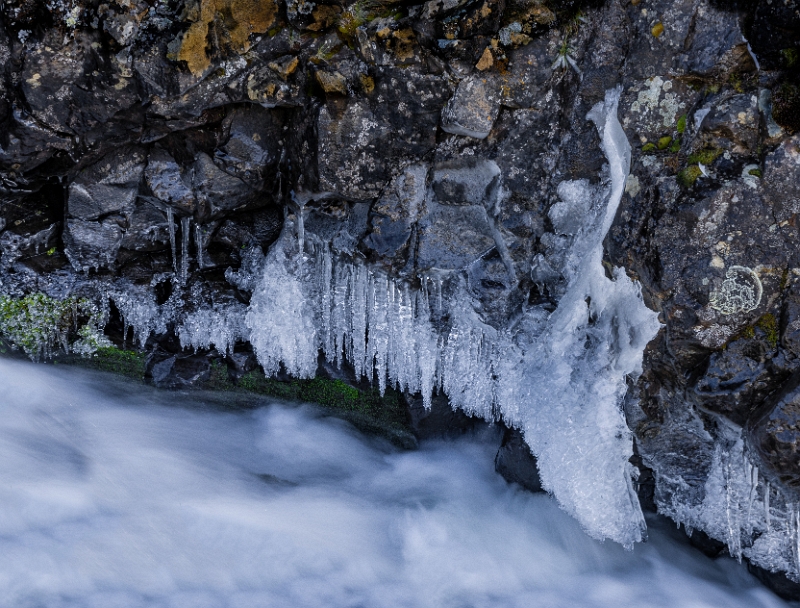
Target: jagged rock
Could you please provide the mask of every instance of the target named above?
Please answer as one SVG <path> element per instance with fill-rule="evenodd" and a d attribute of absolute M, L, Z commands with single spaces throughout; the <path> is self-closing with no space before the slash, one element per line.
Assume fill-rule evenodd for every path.
<path fill-rule="evenodd" d="M 226 212 L 243 208 L 254 201 L 255 193 L 245 182 L 219 169 L 207 154 L 199 153 L 193 167 L 193 186 L 196 193 L 198 205 L 198 216 L 203 219 L 218 217 Z"/>
<path fill-rule="evenodd" d="M 441 128 L 449 133 L 483 139 L 488 136 L 498 115 L 499 109 L 499 86 L 493 77 L 475 77 L 466 78 L 460 82 L 454 95 L 442 111 Z"/>
<path fill-rule="evenodd" d="M 775 482 L 787 488 L 795 495 L 800 489 L 800 475 L 798 471 L 800 464 L 800 388 L 800 377 L 796 374 L 780 388 L 776 396 L 768 401 L 751 421 L 750 436 L 753 447 L 757 450 L 762 462 L 767 466 L 766 475 Z"/>
<path fill-rule="evenodd" d="M 154 148 L 150 153 L 145 174 L 146 183 L 155 197 L 166 205 L 172 207 L 181 214 L 193 214 L 196 206 L 196 201 L 188 178 L 169 153 L 160 148 Z"/>
<path fill-rule="evenodd" d="M 536 460 L 518 429 L 508 428 L 504 432 L 501 445 L 495 457 L 495 468 L 507 481 L 518 484 L 532 492 L 543 492 Z"/>
<path fill-rule="evenodd" d="M 112 268 L 115 264 L 117 253 L 122 243 L 124 231 L 117 218 L 110 218 L 100 221 L 90 221 L 78 219 L 68 219 L 64 235 L 64 241 L 67 255 L 74 269 L 87 272 L 91 269 Z"/>

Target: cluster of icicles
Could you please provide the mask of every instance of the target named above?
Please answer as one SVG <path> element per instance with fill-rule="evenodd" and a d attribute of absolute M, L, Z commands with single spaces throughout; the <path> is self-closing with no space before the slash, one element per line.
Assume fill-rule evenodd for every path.
<path fill-rule="evenodd" d="M 609 166 L 605 188 L 598 190 L 583 182 L 563 182 L 558 213 L 585 216 L 585 225 L 558 254 L 567 286 L 555 312 L 530 306 L 510 327 L 498 329 L 481 321 L 462 276 L 421 276 L 415 285 L 389 276 L 348 255 L 336 255 L 328 244 L 303 231 L 301 213 L 298 226 L 287 220 L 281 237 L 251 270 L 228 278 L 253 292 L 249 307 L 236 302 L 210 306 L 184 316 L 176 325 L 183 346 L 231 351 L 237 341 L 250 341 L 266 374 L 283 370 L 296 377 L 314 377 L 320 351 L 335 365 L 350 364 L 358 377 L 420 395 L 428 407 L 435 391 L 445 392 L 452 406 L 489 420 L 500 418 L 521 430 L 538 461 L 543 485 L 592 537 L 611 539 L 629 547 L 645 537 L 644 519 L 633 485 L 638 471 L 628 462 L 633 452 L 632 438 L 621 410 L 628 376 L 640 374 L 643 350 L 660 328 L 656 314 L 643 305 L 640 288 L 619 268 L 609 280 L 602 266 L 602 242 L 614 218 L 630 167 L 630 147 L 616 117 L 619 92 L 613 92 L 588 115 L 598 127 Z M 759 482 L 738 441 L 732 450 L 717 452 L 702 504 L 659 503 L 660 510 L 691 528 L 699 528 L 727 543 L 733 556 L 745 555 L 769 569 L 800 573 L 799 515 L 775 490 Z M 141 342 L 165 323 L 170 310 L 121 292 L 112 297 Z M 187 260 L 189 225 L 184 226 L 183 260 Z M 185 282 L 186 262 L 179 271 Z"/>

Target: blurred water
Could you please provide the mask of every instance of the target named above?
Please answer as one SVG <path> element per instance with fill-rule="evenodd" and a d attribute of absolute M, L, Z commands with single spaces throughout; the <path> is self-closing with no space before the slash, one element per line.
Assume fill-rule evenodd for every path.
<path fill-rule="evenodd" d="M 103 376 L 0 359 L 0 607 L 132 607 L 472 607 L 785 607 L 731 559 L 709 560 L 689 547 L 676 532 L 650 520 L 650 540 L 628 553 L 617 544 L 592 540 L 546 496 L 527 494 L 507 484 L 492 471 L 495 443 L 486 438 L 427 443 L 417 452 L 399 452 L 381 441 L 365 438 L 339 420 L 323 417 L 316 409 L 270 404 L 255 410 L 226 413 L 204 404 L 202 395 L 183 396 L 119 382 Z"/>

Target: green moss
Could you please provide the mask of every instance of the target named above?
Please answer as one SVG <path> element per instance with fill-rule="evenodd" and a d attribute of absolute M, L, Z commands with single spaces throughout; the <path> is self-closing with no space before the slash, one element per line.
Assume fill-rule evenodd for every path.
<path fill-rule="evenodd" d="M 642 152 L 647 153 L 653 152 L 657 149 L 655 144 L 651 143 L 646 143 L 642 148 Z"/>
<path fill-rule="evenodd" d="M 21 349 L 31 358 L 49 357 L 60 346 L 67 347 L 70 333 L 76 333 L 78 316 L 90 317 L 95 312 L 89 301 L 84 299 L 68 298 L 61 300 L 50 297 L 42 293 L 33 293 L 20 298 L 4 295 L 0 296 L 0 333 L 16 347 Z"/>
<path fill-rule="evenodd" d="M 709 166 L 723 153 L 722 149 L 710 147 L 708 148 L 704 148 L 694 153 L 688 157 L 688 163 L 692 164 L 697 163 Z"/>
<path fill-rule="evenodd" d="M 680 151 L 681 143 L 680 138 L 675 138 L 669 148 L 669 152 L 672 153 L 676 153 Z"/>
<path fill-rule="evenodd" d="M 51 256 L 55 254 L 57 250 L 56 247 L 51 247 L 51 248 L 47 250 L 46 254 L 49 256 Z"/>
<path fill-rule="evenodd" d="M 678 173 L 678 180 L 681 185 L 686 188 L 693 186 L 696 181 L 703 173 L 697 165 L 691 165 Z"/>
<path fill-rule="evenodd" d="M 145 370 L 146 354 L 141 352 L 120 349 L 114 346 L 98 348 L 93 355 L 86 357 L 75 357 L 69 358 L 65 362 L 82 367 L 115 373 L 139 380 L 143 379 Z"/>
<path fill-rule="evenodd" d="M 734 73 L 729 76 L 729 82 L 736 92 L 740 93 L 744 93 L 745 89 L 743 81 L 741 75 L 737 73 Z"/>
<path fill-rule="evenodd" d="M 755 331 L 754 327 L 750 326 L 749 326 L 743 330 L 740 335 L 742 338 L 749 339 L 754 339 L 755 337 Z"/>
<path fill-rule="evenodd" d="M 752 175 L 758 178 L 762 178 L 762 174 L 761 170 L 756 168 L 757 169 L 752 169 L 748 171 L 749 175 Z"/>
<path fill-rule="evenodd" d="M 331 379 L 319 377 L 311 379 L 294 379 L 283 381 L 266 377 L 259 369 L 243 375 L 235 385 L 238 389 L 284 400 L 310 402 L 321 406 L 348 420 L 362 431 L 387 437 L 394 443 L 402 447 L 410 447 L 414 440 L 407 427 L 405 407 L 402 395 L 388 388 L 382 396 L 376 388 L 361 389 L 354 387 L 339 379 Z"/>
<path fill-rule="evenodd" d="M 234 385 L 231 381 L 228 373 L 227 366 L 224 362 L 217 360 L 212 360 L 209 377 L 204 384 L 205 388 L 213 390 L 228 390 L 234 388 Z"/>
<path fill-rule="evenodd" d="M 780 291 L 783 292 L 787 288 L 789 281 L 789 269 L 785 268 L 782 273 L 781 280 L 779 286 Z"/>
<path fill-rule="evenodd" d="M 764 315 L 757 321 L 756 326 L 764 332 L 768 343 L 772 349 L 776 348 L 779 340 L 779 327 L 777 319 L 773 314 L 768 313 Z"/>
<path fill-rule="evenodd" d="M 665 136 L 658 139 L 657 146 L 659 150 L 664 150 L 668 148 L 672 142 L 672 136 Z"/>
<path fill-rule="evenodd" d="M 685 132 L 687 123 L 687 115 L 685 114 L 680 116 L 677 122 L 677 128 L 676 126 L 677 131 L 679 134 L 683 134 Z"/>
<path fill-rule="evenodd" d="M 792 68 L 796 66 L 798 61 L 798 52 L 796 48 L 786 48 L 781 51 L 785 64 L 787 68 Z"/>

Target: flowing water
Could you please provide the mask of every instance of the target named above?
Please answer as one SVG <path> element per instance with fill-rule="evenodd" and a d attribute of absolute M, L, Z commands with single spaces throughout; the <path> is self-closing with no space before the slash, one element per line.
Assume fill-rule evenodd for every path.
<path fill-rule="evenodd" d="M 546 495 L 532 495 L 506 483 L 492 470 L 497 434 L 423 443 L 419 451 L 401 452 L 379 440 L 360 435 L 347 424 L 310 407 L 291 407 L 266 401 L 256 409 L 223 411 L 209 395 L 160 392 L 100 375 L 0 359 L 0 607 L 326 607 L 662 607 L 774 607 L 786 605 L 759 584 L 733 559 L 709 560 L 690 547 L 675 529 L 650 519 L 648 541 L 627 552 L 619 543 L 594 541 Z"/>

